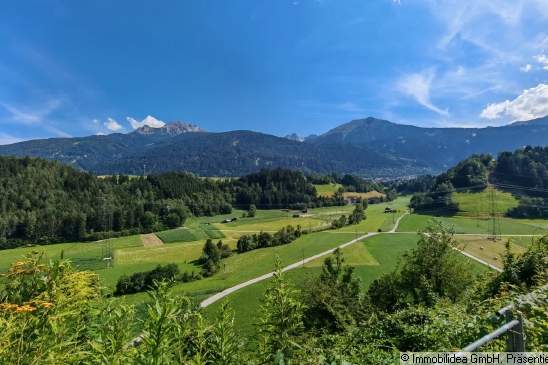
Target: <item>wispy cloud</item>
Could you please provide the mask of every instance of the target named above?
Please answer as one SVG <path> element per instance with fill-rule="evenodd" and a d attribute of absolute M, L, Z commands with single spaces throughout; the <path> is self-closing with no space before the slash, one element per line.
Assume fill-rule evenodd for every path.
<path fill-rule="evenodd" d="M 425 107 L 445 117 L 443 123 L 448 124 L 452 120 L 475 120 L 477 124 L 481 124 L 477 117 L 481 112 L 483 120 L 490 116 L 496 116 L 491 121 L 501 122 L 512 118 L 519 119 L 538 115 L 542 113 L 540 106 L 533 106 L 533 100 L 542 100 L 533 97 L 534 90 L 519 100 L 505 100 L 508 94 L 520 95 L 532 76 L 524 74 L 534 74 L 548 68 L 548 57 L 544 57 L 548 44 L 548 37 L 545 26 L 548 15 L 548 0 L 432 0 L 422 2 L 402 2 L 402 9 L 411 8 L 416 5 L 426 8 L 442 30 L 431 42 L 438 47 L 427 47 L 424 51 L 430 58 L 431 66 L 424 72 L 424 67 L 408 70 L 405 76 L 396 81 L 397 89 Z M 505 101 L 493 104 L 490 108 L 480 101 L 486 98 Z M 525 99 L 529 100 L 523 104 L 534 109 L 528 113 L 517 105 Z M 451 117 L 445 108 L 444 105 L 451 105 Z M 471 55 L 464 59 L 462 55 Z"/>
<path fill-rule="evenodd" d="M 25 106 L 15 105 L 12 103 L 0 102 L 0 106 L 9 114 L 4 118 L 7 123 L 18 124 L 28 126 L 37 126 L 59 137 L 71 137 L 71 135 L 55 126 L 50 120 L 52 113 L 58 110 L 62 103 L 60 99 L 51 99 L 44 103 L 39 105 Z"/>
<path fill-rule="evenodd" d="M 500 102 L 487 105 L 482 111 L 480 115 L 482 118 L 490 120 L 528 120 L 548 115 L 548 84 L 540 84 L 535 87 L 525 90 L 513 100 L 507 100 Z"/>
<path fill-rule="evenodd" d="M 36 124 L 43 123 L 47 117 L 61 105 L 61 101 L 58 99 L 51 99 L 43 105 L 31 107 L 22 107 L 16 106 L 10 103 L 1 102 L 0 105 L 11 114 L 8 118 L 9 118 L 14 122 L 25 124 Z"/>
<path fill-rule="evenodd" d="M 406 75 L 399 80 L 397 84 L 397 89 L 401 92 L 415 99 L 418 103 L 432 111 L 444 116 L 448 116 L 449 113 L 446 109 L 442 109 L 434 104 L 431 100 L 430 92 L 432 83 L 435 77 L 435 72 L 431 69 L 418 73 L 414 73 Z"/>

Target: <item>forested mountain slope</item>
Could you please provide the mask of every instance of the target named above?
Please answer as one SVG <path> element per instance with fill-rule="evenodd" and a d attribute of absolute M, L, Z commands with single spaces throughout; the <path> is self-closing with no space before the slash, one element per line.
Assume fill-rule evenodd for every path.
<path fill-rule="evenodd" d="M 205 132 L 198 127 L 173 123 L 160 128 L 143 127 L 131 133 L 73 138 L 57 138 L 27 141 L 0 147 L 0 155 L 31 156 L 60 161 L 80 169 L 99 174 L 142 174 L 143 170 L 153 173 L 172 171 L 189 171 L 202 176 L 240 176 L 266 168 L 282 167 L 310 173 L 347 173 L 373 177 L 417 175 L 427 173 L 439 173 L 473 154 L 489 153 L 495 155 L 499 152 L 513 150 L 529 145 L 544 146 L 548 143 L 548 116 L 535 120 L 516 123 L 501 127 L 473 128 L 423 128 L 370 118 L 351 121 L 314 138 L 308 138 L 303 142 L 250 131 L 232 131 L 217 133 Z"/>
<path fill-rule="evenodd" d="M 513 150 L 527 146 L 546 146 L 548 142 L 548 117 L 524 122 L 517 122 L 503 127 L 471 128 L 423 128 L 410 125 L 402 125 L 379 119 L 369 118 L 352 121 L 335 128 L 310 142 L 316 145 L 333 144 L 342 144 L 360 147 L 366 146 L 371 149 L 396 159 L 425 164 L 438 171 L 447 169 L 462 160 L 474 154 L 488 153 L 495 155 L 500 152 Z"/>

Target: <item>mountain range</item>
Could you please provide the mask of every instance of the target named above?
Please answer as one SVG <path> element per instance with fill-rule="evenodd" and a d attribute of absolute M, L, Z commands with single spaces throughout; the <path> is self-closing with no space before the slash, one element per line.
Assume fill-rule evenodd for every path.
<path fill-rule="evenodd" d="M 427 128 L 400 124 L 370 117 L 345 123 L 321 135 L 303 139 L 294 134 L 284 138 L 252 131 L 207 132 L 195 125 L 177 122 L 156 128 L 145 125 L 128 134 L 116 133 L 108 135 L 71 138 L 55 138 L 26 141 L 0 147 L 0 155 L 30 156 L 56 160 L 98 174 L 137 174 L 178 170 L 190 171 L 203 176 L 238 176 L 264 168 L 281 167 L 319 173 L 350 173 L 372 177 L 392 177 L 440 172 L 474 153 L 490 153 L 495 155 L 499 152 L 514 150 L 527 145 L 544 146 L 548 144 L 548 117 L 514 123 L 499 127 L 473 128 Z"/>

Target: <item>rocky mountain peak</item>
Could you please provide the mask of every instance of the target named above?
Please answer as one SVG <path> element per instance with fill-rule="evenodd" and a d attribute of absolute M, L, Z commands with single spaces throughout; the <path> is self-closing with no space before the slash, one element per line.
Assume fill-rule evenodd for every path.
<path fill-rule="evenodd" d="M 173 122 L 157 128 L 145 125 L 137 129 L 135 132 L 136 133 L 144 135 L 156 135 L 160 134 L 162 135 L 177 136 L 186 133 L 201 132 L 205 132 L 200 127 L 194 124 L 182 122 Z"/>

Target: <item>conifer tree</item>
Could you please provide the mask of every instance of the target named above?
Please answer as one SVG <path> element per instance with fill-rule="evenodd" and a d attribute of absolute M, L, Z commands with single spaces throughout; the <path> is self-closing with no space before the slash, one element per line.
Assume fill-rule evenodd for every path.
<path fill-rule="evenodd" d="M 258 324 L 258 330 L 260 339 L 259 348 L 260 353 L 265 362 L 269 362 L 276 358 L 291 359 L 294 353 L 299 347 L 296 338 L 304 331 L 303 318 L 304 306 L 299 299 L 299 292 L 289 284 L 283 274 L 280 260 L 277 256 L 275 264 L 276 270 L 272 282 L 266 291 L 264 296 L 263 303 L 260 309 L 260 320 Z"/>

